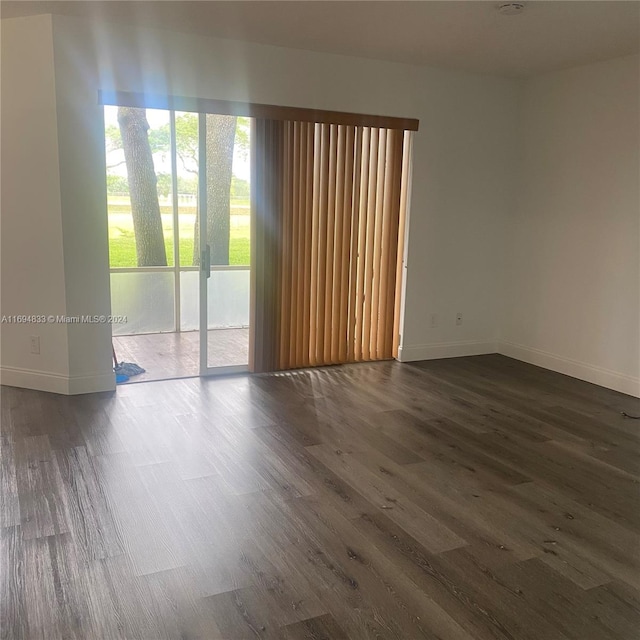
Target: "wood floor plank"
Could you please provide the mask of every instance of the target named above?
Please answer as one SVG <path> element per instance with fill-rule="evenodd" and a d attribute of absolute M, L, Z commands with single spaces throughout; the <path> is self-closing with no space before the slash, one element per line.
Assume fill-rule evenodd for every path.
<path fill-rule="evenodd" d="M 348 636 L 329 613 L 324 615 L 304 620 L 300 622 L 288 625 L 282 629 L 285 640 L 348 640 Z"/>
<path fill-rule="evenodd" d="M 290 624 L 325 613 L 325 609 L 304 581 L 296 578 L 296 572 L 289 570 L 286 575 L 275 565 L 277 558 L 272 563 L 258 547 L 258 540 L 254 539 L 240 551 L 240 561 L 255 587 L 261 592 L 263 598 L 269 605 L 281 627 Z M 282 563 L 277 563 L 282 567 Z"/>
<path fill-rule="evenodd" d="M 27 619 L 27 610 L 23 543 L 19 525 L 0 528 L 0 565 L 2 569 L 0 573 L 0 618 L 2 622 L 0 626 L 0 639 L 5 640 L 28 640 Z"/>
<path fill-rule="evenodd" d="M 372 473 L 391 486 L 404 497 L 410 500 L 452 531 L 467 544 L 473 545 L 484 561 L 490 565 L 534 557 L 541 553 L 540 546 L 534 543 L 531 538 L 513 535 L 511 513 L 502 505 L 498 508 L 488 509 L 483 500 L 483 496 L 490 495 L 470 472 L 465 479 L 459 473 L 449 489 L 442 486 L 438 477 L 440 468 L 431 462 L 417 465 L 398 466 L 370 453 L 366 456 Z M 360 460 L 361 454 L 357 453 L 353 455 Z"/>
<path fill-rule="evenodd" d="M 222 637 L 210 612 L 201 598 L 189 572 L 183 567 L 149 574 L 140 579 L 146 583 L 150 597 L 150 604 L 152 608 L 149 612 L 151 618 L 162 623 L 163 630 L 168 638 L 190 638 L 205 640 L 209 638 Z"/>
<path fill-rule="evenodd" d="M 307 536 L 306 552 L 309 559 L 327 575 L 327 580 L 336 579 L 337 593 L 350 602 L 370 619 L 378 624 L 384 637 L 401 638 L 431 638 L 446 637 L 464 640 L 471 638 L 463 628 L 443 609 L 423 592 L 415 589 L 412 583 L 391 563 L 383 556 L 370 556 L 367 541 L 351 523 L 322 502 L 304 498 L 296 501 L 293 507 L 296 517 L 307 524 L 306 530 L 314 533 Z"/>
<path fill-rule="evenodd" d="M 398 492 L 388 483 L 379 479 L 353 457 L 339 450 L 334 450 L 326 445 L 316 445 L 307 449 L 339 476 L 380 509 L 387 510 L 388 517 L 393 520 L 435 552 L 439 552 L 465 545 L 465 541 L 444 525 Z"/>
<path fill-rule="evenodd" d="M 186 548 L 172 544 L 175 538 L 169 528 L 169 520 L 165 519 L 151 499 L 136 468 L 128 458 L 119 456 L 99 456 L 95 461 L 98 476 L 104 487 L 109 507 L 113 515 L 119 541 L 134 569 L 135 575 L 142 575 L 185 565 L 187 558 Z"/>
<path fill-rule="evenodd" d="M 95 575 L 101 576 L 107 598 L 108 607 L 114 611 L 110 615 L 106 606 L 102 615 L 104 619 L 117 622 L 118 628 L 117 638 L 136 639 L 156 638 L 160 640 L 167 640 L 176 636 L 170 634 L 175 627 L 171 612 L 167 611 L 167 615 L 158 615 L 157 611 L 158 601 L 147 580 L 147 576 L 136 575 L 138 571 L 126 555 L 98 560 L 99 568 Z"/>
<path fill-rule="evenodd" d="M 628 621 L 622 618 L 616 620 L 616 630 L 610 629 L 598 614 L 597 592 L 595 590 L 586 596 L 582 590 L 560 576 L 550 567 L 536 558 L 500 568 L 494 575 L 495 580 L 503 586 L 516 594 L 541 616 L 569 638 L 589 640 L 612 640 L 632 634 L 638 627 L 631 628 Z"/>
<path fill-rule="evenodd" d="M 3 436 L 0 443 L 2 454 L 0 457 L 0 521 L 4 527 L 9 527 L 19 525 L 21 521 L 20 514 L 20 507 L 16 474 L 15 459 L 15 446 L 14 442 Z"/>
<path fill-rule="evenodd" d="M 57 596 L 57 590 L 51 560 L 48 537 L 40 536 L 23 541 L 24 592 L 25 608 L 28 632 L 26 637 L 32 640 L 62 639 L 65 635 L 64 621 L 65 611 L 58 601 Z M 75 638 L 80 630 L 78 624 L 72 631 Z"/>
<path fill-rule="evenodd" d="M 95 469 L 85 447 L 74 447 L 55 453 L 66 498 L 71 532 L 78 546 L 89 559 L 98 559 L 120 554 L 123 550 L 118 538 L 114 521 L 101 485 L 96 475 Z"/>
<path fill-rule="evenodd" d="M 468 593 L 481 609 L 491 610 L 495 619 L 500 621 L 500 629 L 505 636 L 514 640 L 524 640 L 542 638 L 553 640 L 566 640 L 572 637 L 539 612 L 532 607 L 519 607 L 521 594 L 496 578 L 497 573 L 502 567 L 495 572 L 479 563 L 471 548 L 463 548 L 450 551 L 433 559 L 433 564 L 440 571 L 447 574 L 453 581 L 464 581 Z M 534 559 L 523 562 L 535 562 Z"/>
<path fill-rule="evenodd" d="M 221 638 L 261 638 L 277 640 L 280 636 L 279 625 L 268 604 L 257 587 L 250 586 L 237 590 L 223 593 L 206 598 L 204 605 L 216 622 Z"/>
<path fill-rule="evenodd" d="M 627 585 L 615 580 L 610 583 L 593 589 L 590 593 L 593 597 L 589 602 L 591 616 L 611 630 L 613 636 L 618 638 L 633 637 L 640 625 L 640 591 L 631 588 Z"/>
<path fill-rule="evenodd" d="M 547 529 L 551 540 L 561 542 L 565 547 L 573 550 L 592 567 L 585 574 L 591 574 L 594 566 L 600 575 L 605 574 L 626 582 L 636 588 L 640 588 L 640 546 L 637 534 L 568 497 L 561 492 L 533 483 L 510 488 L 509 491 L 517 495 L 522 506 L 530 512 L 536 513 Z M 548 563 L 556 563 L 553 554 L 547 554 L 544 559 Z"/>
<path fill-rule="evenodd" d="M 44 537 L 67 532 L 71 529 L 67 503 L 56 459 L 47 435 L 19 438 L 15 444 L 16 449 L 15 458 L 16 479 L 20 508 L 22 537 L 26 539 Z"/>

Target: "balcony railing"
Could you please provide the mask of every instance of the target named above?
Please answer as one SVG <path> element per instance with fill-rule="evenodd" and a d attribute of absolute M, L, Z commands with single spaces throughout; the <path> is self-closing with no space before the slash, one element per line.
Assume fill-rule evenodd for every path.
<path fill-rule="evenodd" d="M 125 335 L 179 331 L 191 331 L 199 328 L 199 267 L 173 267 L 164 267 L 111 268 L 111 288 L 112 316 L 126 316 L 128 321 L 113 325 L 113 335 Z M 211 276 L 208 280 L 208 329 L 216 329 L 249 326 L 250 271 L 249 266 L 211 266 Z"/>

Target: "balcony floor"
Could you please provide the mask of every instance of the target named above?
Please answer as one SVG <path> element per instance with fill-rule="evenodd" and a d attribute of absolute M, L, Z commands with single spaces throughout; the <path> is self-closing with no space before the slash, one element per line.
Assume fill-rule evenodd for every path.
<path fill-rule="evenodd" d="M 199 375 L 199 331 L 115 336 L 113 342 L 118 360 L 137 364 L 147 371 L 130 379 L 129 383 L 195 376 Z M 214 367 L 248 364 L 249 328 L 209 330 L 208 335 L 208 365 Z"/>

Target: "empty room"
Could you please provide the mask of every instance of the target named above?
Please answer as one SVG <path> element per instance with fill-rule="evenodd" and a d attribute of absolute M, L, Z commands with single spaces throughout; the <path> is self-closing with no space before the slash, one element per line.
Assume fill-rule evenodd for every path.
<path fill-rule="evenodd" d="M 0 639 L 5 640 L 241 640 L 249 639 L 636 640 L 640 632 L 640 1 L 241 1 L 1 0 L 0 362 Z"/>

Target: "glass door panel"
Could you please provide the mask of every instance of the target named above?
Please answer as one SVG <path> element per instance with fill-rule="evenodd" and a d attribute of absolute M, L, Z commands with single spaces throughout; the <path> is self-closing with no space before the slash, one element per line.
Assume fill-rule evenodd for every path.
<path fill-rule="evenodd" d="M 249 146 L 249 124 L 246 118 L 208 114 L 199 114 L 199 160 L 200 176 L 197 219 L 199 255 L 201 375 L 248 371 L 250 271 Z"/>

